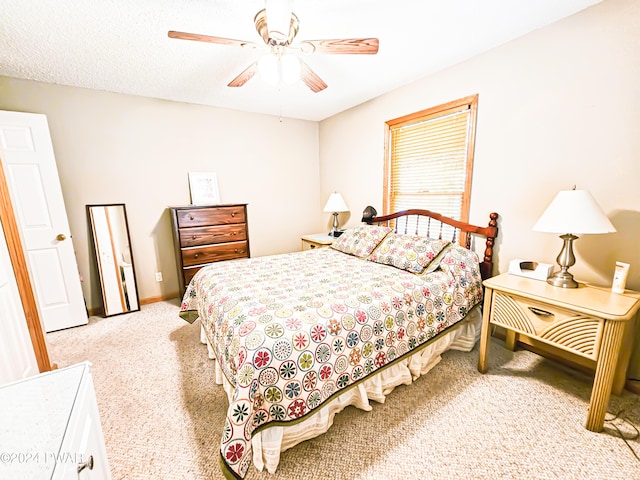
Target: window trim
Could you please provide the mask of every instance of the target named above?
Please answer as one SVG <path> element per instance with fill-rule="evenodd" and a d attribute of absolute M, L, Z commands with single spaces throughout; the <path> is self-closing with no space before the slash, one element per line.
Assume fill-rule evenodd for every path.
<path fill-rule="evenodd" d="M 462 198 L 460 222 L 469 222 L 469 217 L 472 177 L 475 143 L 477 116 L 478 94 L 468 96 L 391 120 L 385 122 L 384 169 L 383 192 L 383 214 L 396 213 L 389 211 L 390 203 L 391 149 L 391 128 L 397 127 L 437 117 L 458 111 L 465 110 L 470 110 L 469 123 L 469 138 L 468 138 L 464 193 Z"/>

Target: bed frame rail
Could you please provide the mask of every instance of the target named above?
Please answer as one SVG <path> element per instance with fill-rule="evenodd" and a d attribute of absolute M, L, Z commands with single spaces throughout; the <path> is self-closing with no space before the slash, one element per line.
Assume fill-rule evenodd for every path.
<path fill-rule="evenodd" d="M 468 249 L 472 249 L 472 237 L 477 236 L 486 238 L 483 260 L 480 264 L 480 269 L 483 280 L 493 275 L 493 246 L 498 233 L 497 221 L 499 214 L 494 212 L 489 215 L 490 219 L 487 227 L 478 226 L 450 218 L 428 210 L 416 209 L 410 209 L 386 215 L 363 219 L 368 224 L 384 225 L 394 229 L 395 233 L 417 235 L 446 240 L 459 244 Z"/>

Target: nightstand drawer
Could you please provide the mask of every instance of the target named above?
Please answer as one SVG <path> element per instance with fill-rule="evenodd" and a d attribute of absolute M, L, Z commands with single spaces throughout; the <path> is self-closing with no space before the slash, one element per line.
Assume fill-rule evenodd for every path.
<path fill-rule="evenodd" d="M 598 352 L 598 344 L 602 331 L 604 320 L 526 298 L 494 291 L 490 323 L 504 327 L 519 333 L 523 333 L 550 344 L 583 356 L 593 360 L 597 360 Z"/>
<path fill-rule="evenodd" d="M 329 245 L 325 245 L 318 243 L 306 241 L 302 243 L 302 250 L 310 250 L 318 248 L 325 248 L 329 247 Z"/>
<path fill-rule="evenodd" d="M 302 251 L 328 247 L 335 241 L 335 237 L 324 234 L 313 234 L 309 235 L 305 235 L 301 237 L 302 243 Z"/>

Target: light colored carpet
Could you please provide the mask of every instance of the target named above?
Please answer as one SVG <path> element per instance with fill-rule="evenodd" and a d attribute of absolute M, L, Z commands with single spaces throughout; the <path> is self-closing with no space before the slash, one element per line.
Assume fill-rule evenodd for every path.
<path fill-rule="evenodd" d="M 598 435 L 584 429 L 592 381 L 587 376 L 525 351 L 509 352 L 496 339 L 492 342 L 489 373 L 482 375 L 477 372 L 477 348 L 470 353 L 446 352 L 440 365 L 410 386 L 400 386 L 390 394 L 384 404 L 373 403 L 372 413 L 350 407 L 337 416 L 333 427 L 325 434 L 283 453 L 278 471 L 273 475 L 250 468 L 247 480 L 326 479 L 640 479 L 640 463 L 611 426 Z M 88 325 L 47 335 L 51 359 L 61 367 L 90 360 L 108 455 L 114 479 L 223 479 L 218 463 L 218 448 L 227 405 L 223 389 L 214 383 L 212 363 L 207 357 L 206 347 L 199 343 L 199 322 L 191 325 L 178 318 L 178 301 L 145 305 L 141 312 L 107 318 L 91 317 Z M 636 425 L 640 424 L 640 397 L 626 391 L 621 397 L 612 396 L 608 411 L 623 410 Z M 640 454 L 639 439 L 629 443 Z M 624 434 L 634 433 L 630 426 L 621 425 Z"/>

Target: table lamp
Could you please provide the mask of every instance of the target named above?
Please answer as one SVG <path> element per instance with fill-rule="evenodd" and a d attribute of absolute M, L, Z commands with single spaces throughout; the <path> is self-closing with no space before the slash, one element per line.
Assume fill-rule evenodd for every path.
<path fill-rule="evenodd" d="M 563 233 L 560 237 L 564 242 L 561 250 L 556 260 L 561 269 L 546 281 L 553 286 L 565 288 L 577 288 L 578 284 L 567 270 L 576 263 L 572 245 L 574 240 L 578 238 L 575 234 L 599 234 L 616 232 L 616 230 L 589 192 L 585 190 L 572 190 L 560 191 L 553 200 L 533 227 L 534 231 L 554 233 Z"/>
<path fill-rule="evenodd" d="M 329 233 L 330 236 L 336 237 L 340 235 L 339 231 L 338 214 L 340 212 L 348 212 L 349 210 L 342 196 L 336 192 L 332 192 L 325 206 L 323 211 L 326 212 L 332 213 L 334 217 L 331 231 Z"/>

